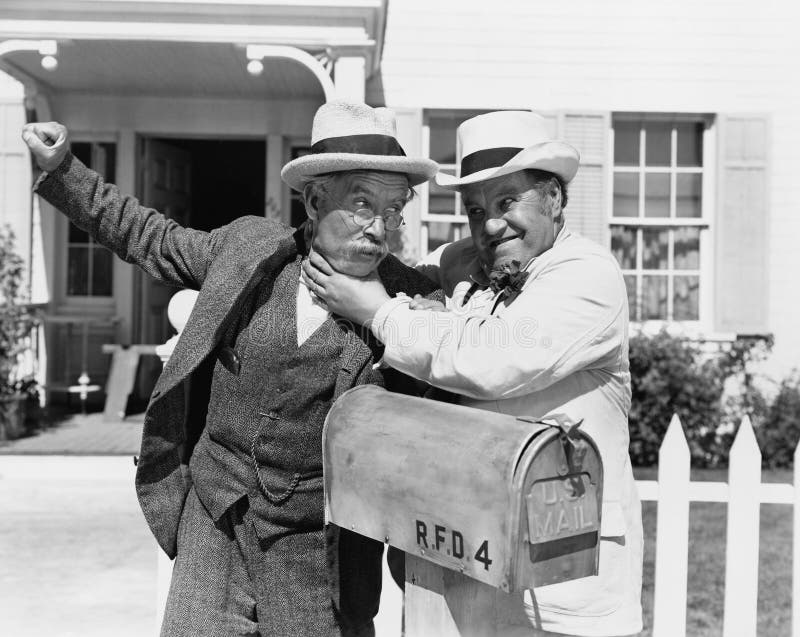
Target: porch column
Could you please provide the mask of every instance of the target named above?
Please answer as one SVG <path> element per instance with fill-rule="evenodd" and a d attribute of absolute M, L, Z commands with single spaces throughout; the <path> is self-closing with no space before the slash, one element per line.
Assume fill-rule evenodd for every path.
<path fill-rule="evenodd" d="M 363 102 L 365 98 L 365 83 L 366 79 L 365 64 L 365 58 L 362 56 L 341 56 L 334 63 L 334 79 L 337 95 L 340 98 L 354 101 Z"/>

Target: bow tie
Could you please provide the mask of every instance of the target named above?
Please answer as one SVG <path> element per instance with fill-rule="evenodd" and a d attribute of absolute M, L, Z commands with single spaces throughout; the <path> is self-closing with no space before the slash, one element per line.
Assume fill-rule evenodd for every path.
<path fill-rule="evenodd" d="M 501 268 L 497 270 L 492 270 L 489 274 L 490 281 L 489 286 L 496 294 L 501 294 L 507 297 L 520 292 L 530 273 L 520 269 L 520 261 L 514 260 L 509 263 L 503 264 Z"/>
<path fill-rule="evenodd" d="M 523 286 L 530 273 L 520 268 L 520 261 L 512 260 L 511 262 L 503 264 L 501 268 L 489 271 L 488 276 L 484 271 L 480 272 L 488 281 L 477 280 L 475 276 L 469 276 L 473 283 L 461 303 L 465 304 L 477 290 L 490 289 L 497 297 L 497 302 L 508 299 L 512 299 L 521 292 Z"/>

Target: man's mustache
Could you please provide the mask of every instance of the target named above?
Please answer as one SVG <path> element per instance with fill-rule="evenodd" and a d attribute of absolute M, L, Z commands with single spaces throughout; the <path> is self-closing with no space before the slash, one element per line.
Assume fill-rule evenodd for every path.
<path fill-rule="evenodd" d="M 365 237 L 351 243 L 348 247 L 348 252 L 353 255 L 378 256 L 382 256 L 388 252 L 388 248 L 385 242 L 379 242 Z"/>

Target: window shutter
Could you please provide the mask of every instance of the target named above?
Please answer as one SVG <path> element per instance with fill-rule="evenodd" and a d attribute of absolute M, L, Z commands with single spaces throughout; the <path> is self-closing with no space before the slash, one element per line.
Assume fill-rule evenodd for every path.
<path fill-rule="evenodd" d="M 421 202 L 424 186 L 415 187 L 419 195 L 406 205 L 404 212 L 405 225 L 397 232 L 389 233 L 389 248 L 393 254 L 408 264 L 412 265 L 418 262 L 420 257 L 420 250 L 419 241 L 421 226 Z M 416 108 L 393 108 L 396 115 L 397 129 L 397 139 L 408 157 L 419 157 L 423 156 L 422 143 L 422 136 L 423 116 L 422 109 Z"/>
<path fill-rule="evenodd" d="M 610 123 L 610 113 L 566 113 L 562 114 L 559 119 L 559 137 L 576 147 L 581 155 L 580 168 L 575 178 L 568 186 L 568 203 L 565 210 L 567 226 L 572 230 L 607 247 L 609 239 L 609 230 L 607 204 L 608 200 L 607 191 L 606 169 Z"/>
<path fill-rule="evenodd" d="M 720 163 L 717 211 L 715 229 L 715 326 L 718 331 L 742 334 L 762 334 L 768 332 L 768 302 L 767 249 L 769 216 L 767 175 L 768 121 L 764 115 L 721 115 L 719 119 L 719 153 Z"/>

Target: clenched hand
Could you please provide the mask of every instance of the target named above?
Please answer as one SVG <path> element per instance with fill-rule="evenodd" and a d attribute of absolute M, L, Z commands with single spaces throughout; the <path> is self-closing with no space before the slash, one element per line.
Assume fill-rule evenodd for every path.
<path fill-rule="evenodd" d="M 57 122 L 43 122 L 41 123 L 32 123 L 24 125 L 22 129 L 22 138 L 29 148 L 38 166 L 44 171 L 51 172 L 57 168 L 65 158 L 69 148 L 67 128 Z"/>

